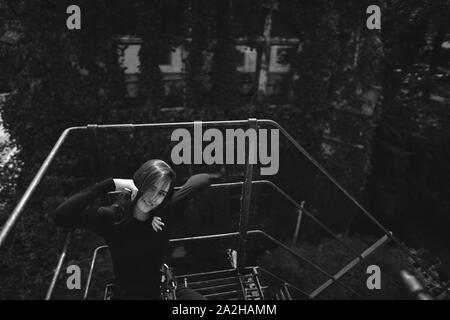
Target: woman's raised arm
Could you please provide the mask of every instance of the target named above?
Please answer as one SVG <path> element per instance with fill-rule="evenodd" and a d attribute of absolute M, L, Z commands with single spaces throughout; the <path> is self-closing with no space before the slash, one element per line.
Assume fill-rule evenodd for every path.
<path fill-rule="evenodd" d="M 73 195 L 58 206 L 50 215 L 56 224 L 66 227 L 91 229 L 95 231 L 101 231 L 105 226 L 109 224 L 109 217 L 98 211 L 98 207 L 91 206 L 94 200 L 102 197 L 111 191 L 115 191 L 116 187 L 112 178 L 109 178 Z"/>
<path fill-rule="evenodd" d="M 209 187 L 211 183 L 210 179 L 210 175 L 205 173 L 200 173 L 202 174 L 197 174 L 190 177 L 186 182 L 179 190 L 175 191 L 171 200 L 170 204 L 177 205 L 192 198 L 198 192 Z"/>

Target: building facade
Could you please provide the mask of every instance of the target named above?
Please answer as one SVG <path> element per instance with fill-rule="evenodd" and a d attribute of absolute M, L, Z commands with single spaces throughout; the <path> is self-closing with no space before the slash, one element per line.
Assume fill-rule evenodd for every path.
<path fill-rule="evenodd" d="M 291 61 L 293 55 L 301 48 L 299 39 L 273 38 L 270 44 L 267 91 L 269 96 L 280 95 L 286 94 L 286 81 L 290 81 Z M 186 63 L 189 53 L 184 46 L 179 46 L 165 56 L 159 65 L 163 78 L 165 93 L 166 97 L 174 97 L 182 95 L 183 88 L 185 84 L 185 77 Z M 248 45 L 246 39 L 237 39 L 235 47 L 240 56 L 236 65 L 236 69 L 239 75 L 240 89 L 244 95 L 250 94 L 255 88 L 259 65 L 258 61 L 259 57 L 257 49 Z M 140 69 L 139 52 L 142 42 L 140 38 L 131 36 L 121 37 L 120 43 L 124 48 L 123 54 L 120 59 L 120 63 L 124 70 L 128 95 L 131 97 L 138 97 L 138 85 Z M 171 99 L 174 101 L 181 100 L 179 99 Z"/>

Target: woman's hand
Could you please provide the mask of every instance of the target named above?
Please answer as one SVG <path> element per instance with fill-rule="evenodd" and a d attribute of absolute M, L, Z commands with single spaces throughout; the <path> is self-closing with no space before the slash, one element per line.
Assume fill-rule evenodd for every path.
<path fill-rule="evenodd" d="M 127 189 L 131 190 L 131 200 L 133 201 L 137 194 L 138 190 L 134 183 L 132 179 L 113 179 L 116 189 L 116 191 L 124 191 L 122 190 Z"/>
<path fill-rule="evenodd" d="M 153 216 L 152 225 L 153 228 L 157 233 L 159 229 L 161 231 L 163 226 L 165 225 L 162 221 L 160 217 L 156 216 L 154 218 Z"/>

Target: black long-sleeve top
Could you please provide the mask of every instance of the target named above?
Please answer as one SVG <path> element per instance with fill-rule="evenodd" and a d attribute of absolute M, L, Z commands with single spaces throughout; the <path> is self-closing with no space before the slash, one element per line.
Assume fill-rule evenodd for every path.
<path fill-rule="evenodd" d="M 160 268 L 164 260 L 168 242 L 170 229 L 174 215 L 190 199 L 200 190 L 210 185 L 209 174 L 198 174 L 191 177 L 180 189 L 176 191 L 161 205 L 154 209 L 154 215 L 161 217 L 165 225 L 161 231 L 156 232 L 152 227 L 152 217 L 144 222 L 140 221 L 133 217 L 132 212 L 137 199 L 133 203 L 126 215 L 126 218 L 119 222 L 113 221 L 113 217 L 104 210 L 99 210 L 100 206 L 93 204 L 95 200 L 104 196 L 109 192 L 115 190 L 115 185 L 112 177 L 74 195 L 58 206 L 52 214 L 54 221 L 61 226 L 79 228 L 84 228 L 92 230 L 103 237 L 108 244 L 113 262 L 116 279 L 118 285 L 115 296 L 117 298 L 128 298 L 133 297 L 138 298 L 159 299 Z"/>

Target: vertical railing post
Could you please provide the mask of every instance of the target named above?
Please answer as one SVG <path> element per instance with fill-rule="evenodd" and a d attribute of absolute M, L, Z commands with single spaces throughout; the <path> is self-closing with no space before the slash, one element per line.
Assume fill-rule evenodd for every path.
<path fill-rule="evenodd" d="M 297 210 L 298 214 L 296 226 L 293 237 L 292 244 L 293 245 L 295 245 L 297 243 L 300 227 L 303 213 L 303 209 L 305 204 L 305 201 L 302 201 L 300 205 L 300 208 Z"/>
<path fill-rule="evenodd" d="M 260 274 L 258 270 L 258 268 L 254 267 L 252 268 L 254 277 L 257 285 L 257 288 L 261 298 L 261 300 L 263 300 L 265 299 L 263 290 L 262 289 L 260 278 Z"/>
<path fill-rule="evenodd" d="M 244 158 L 246 163 L 245 178 L 242 188 L 241 197 L 241 203 L 239 227 L 240 241 L 238 253 L 238 268 L 242 268 L 246 266 L 246 255 L 248 236 L 247 232 L 251 201 L 253 170 L 253 166 L 256 162 L 257 156 L 257 138 L 256 141 L 251 140 L 251 134 L 246 141 L 246 146 L 245 150 L 248 152 L 248 156 Z M 253 118 L 248 120 L 249 122 L 249 128 L 256 131 L 256 137 L 258 138 L 257 127 L 257 120 Z"/>
<path fill-rule="evenodd" d="M 85 287 L 85 290 L 83 296 L 83 300 L 86 300 L 88 296 L 89 291 L 93 273 L 97 257 L 100 250 L 110 248 L 106 245 L 102 245 L 104 246 L 97 247 L 94 252 L 91 263 L 89 271 L 88 276 Z"/>
<path fill-rule="evenodd" d="M 66 255 L 69 244 L 72 236 L 73 230 L 72 230 L 67 233 L 63 249 L 61 254 L 58 260 L 57 266 L 53 275 L 52 280 L 49 287 L 45 297 L 45 300 L 50 300 L 52 296 L 55 286 L 61 271 Z"/>
<path fill-rule="evenodd" d="M 93 160 L 92 171 L 94 172 L 96 179 L 101 179 L 103 176 L 103 172 L 102 168 L 100 155 L 98 147 L 98 125 L 96 124 L 88 124 L 87 127 L 88 134 L 87 137 L 89 141 L 93 155 Z"/>

